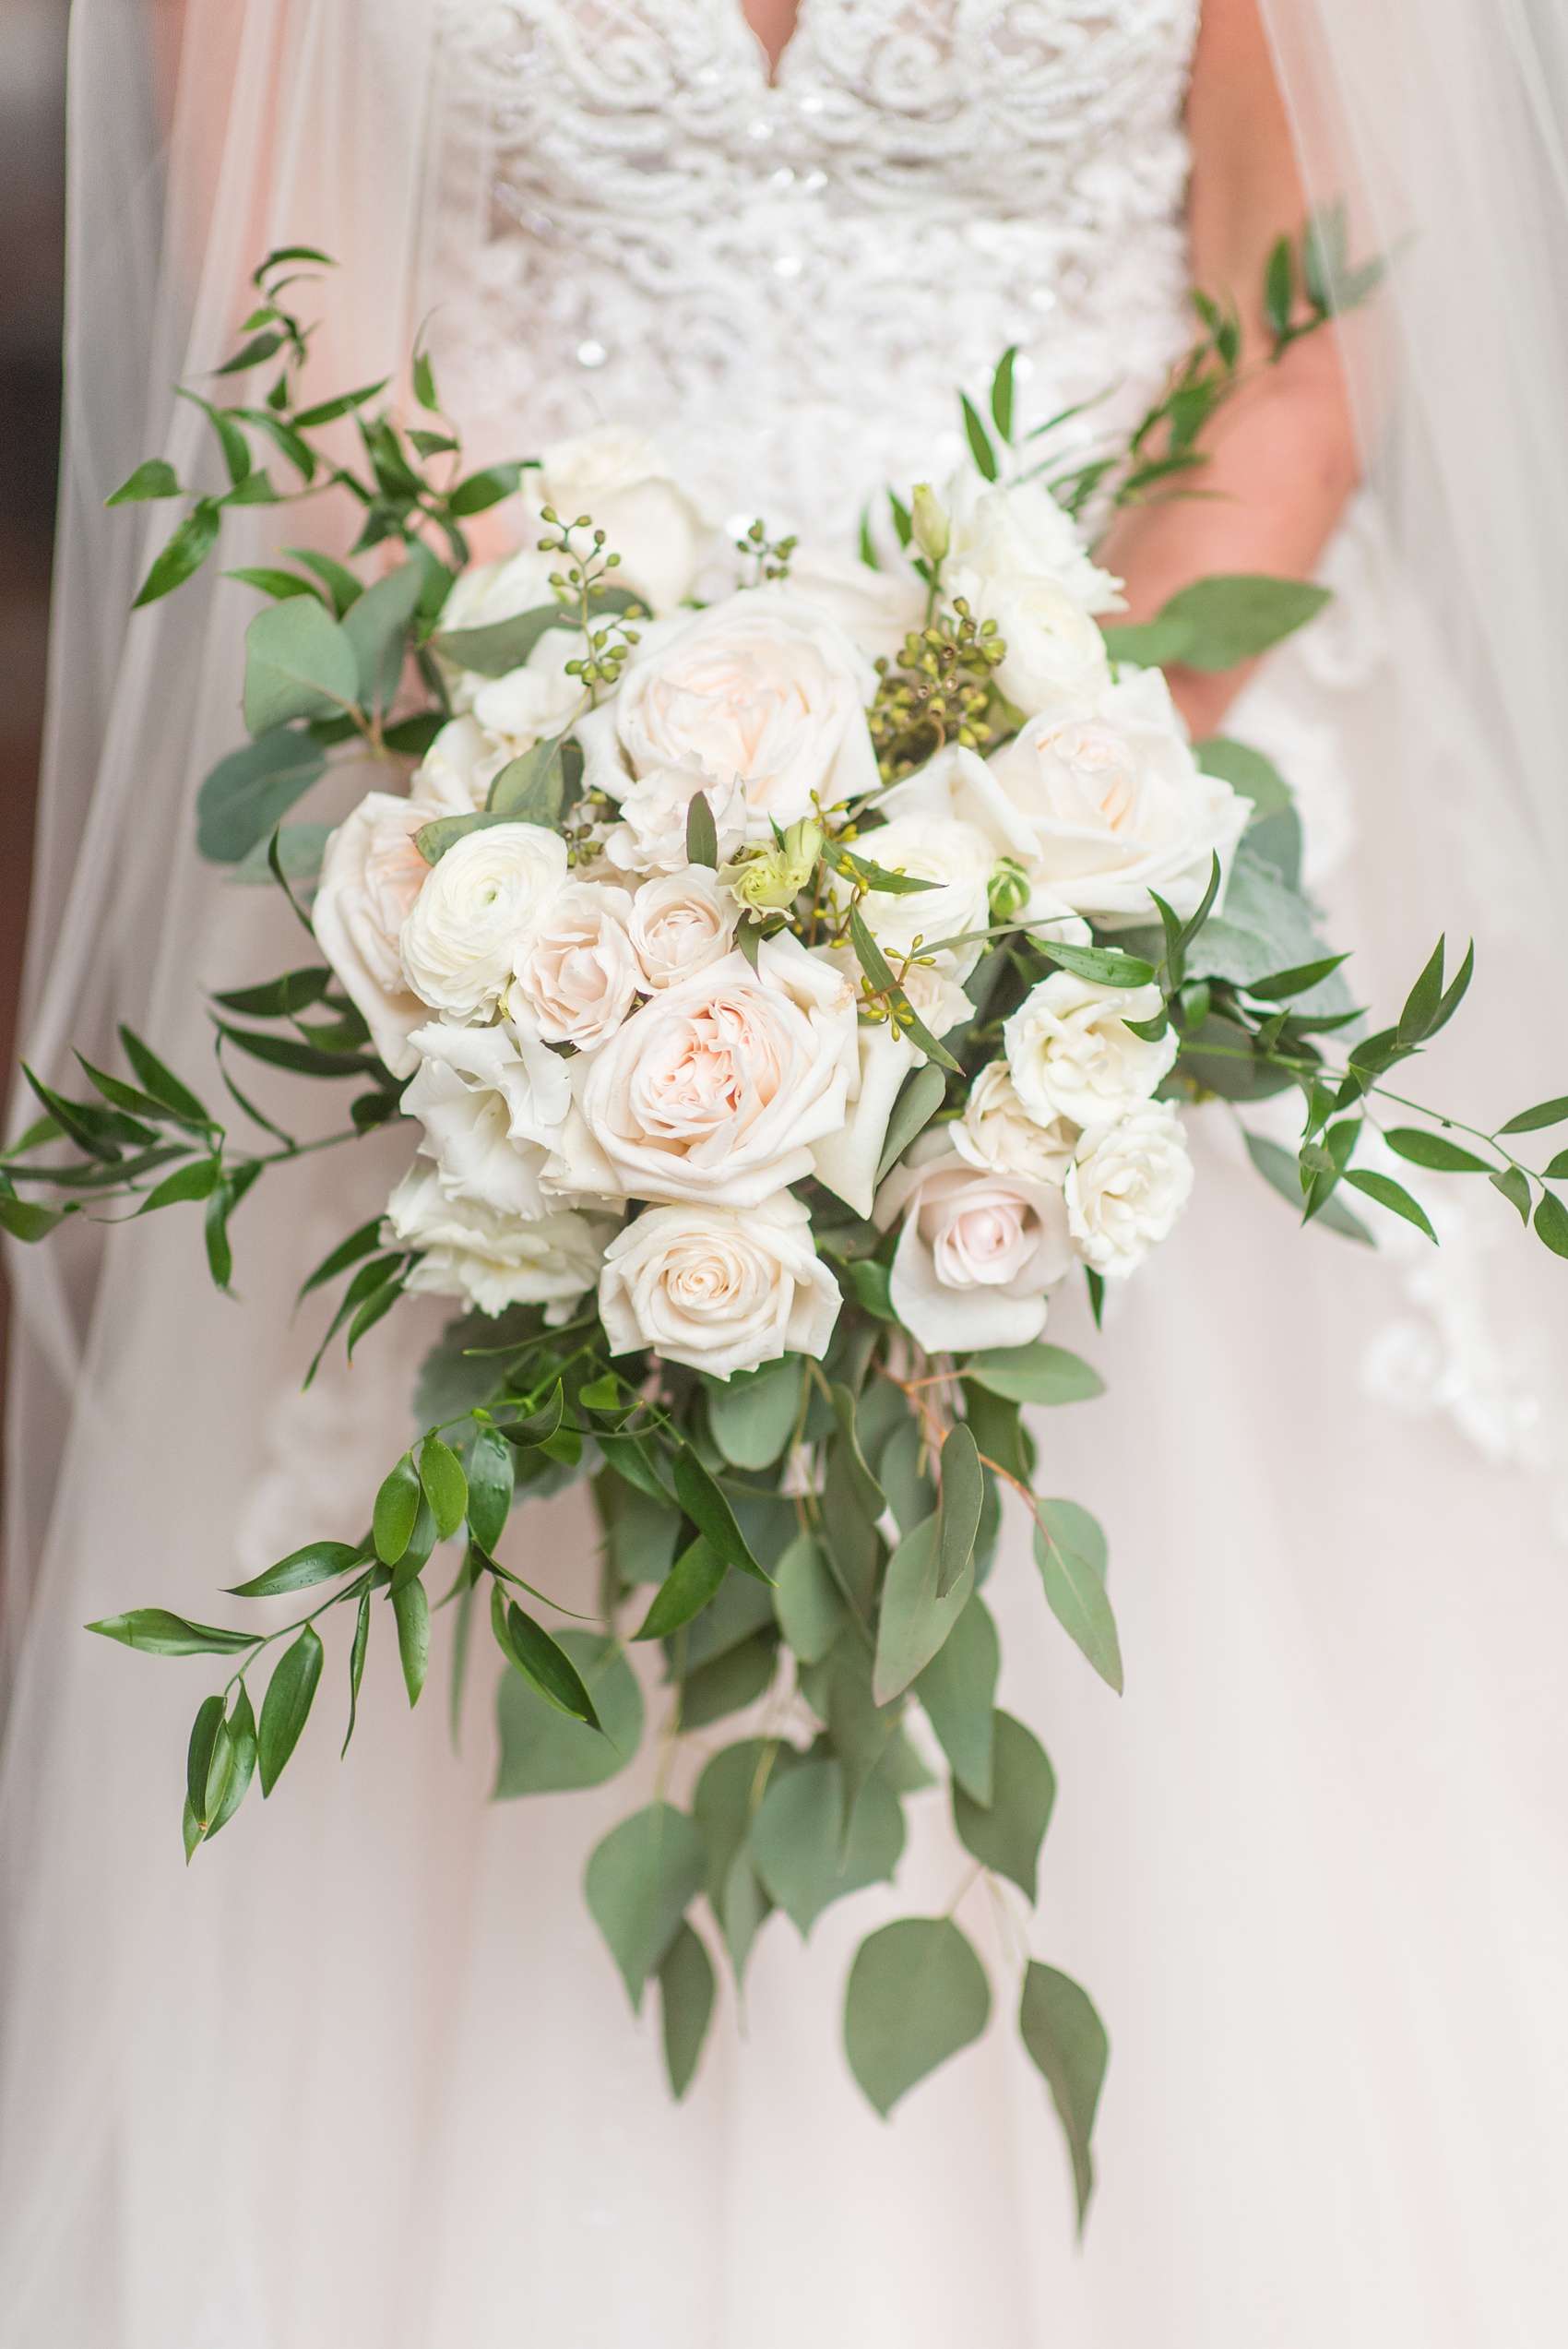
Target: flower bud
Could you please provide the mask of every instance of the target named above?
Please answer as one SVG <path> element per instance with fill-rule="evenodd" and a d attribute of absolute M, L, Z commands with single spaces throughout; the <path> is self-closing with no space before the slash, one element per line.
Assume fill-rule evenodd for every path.
<path fill-rule="evenodd" d="M 1007 922 L 1022 911 L 1030 895 L 1030 884 L 1022 865 L 1013 857 L 1004 856 L 997 864 L 988 883 L 988 898 L 993 921 L 999 924 Z"/>
<path fill-rule="evenodd" d="M 755 912 L 789 908 L 810 879 L 820 858 L 824 838 L 823 827 L 814 819 L 805 817 L 790 826 L 782 839 L 742 863 L 725 867 L 720 877 L 742 903 Z"/>
<path fill-rule="evenodd" d="M 940 565 L 948 552 L 951 531 L 949 517 L 927 483 L 920 483 L 914 489 L 911 507 L 913 536 L 922 554 L 933 565 Z"/>

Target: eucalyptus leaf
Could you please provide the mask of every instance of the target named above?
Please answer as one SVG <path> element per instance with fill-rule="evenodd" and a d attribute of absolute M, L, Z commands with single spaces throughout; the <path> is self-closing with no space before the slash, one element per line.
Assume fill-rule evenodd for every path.
<path fill-rule="evenodd" d="M 845 2047 L 852 2073 L 874 2107 L 885 2118 L 909 2090 L 983 2032 L 990 2018 L 991 1995 L 984 1969 L 970 1943 L 950 1917 L 903 1919 L 883 1927 L 861 1943 L 852 1965 L 846 1999 Z"/>
<path fill-rule="evenodd" d="M 972 1594 L 938 1652 L 918 1675 L 913 1687 L 948 1760 L 956 1784 L 975 1805 L 990 1805 L 992 1792 L 994 1763 L 994 1699 L 1000 1667 L 1000 1645 L 995 1625 L 981 1597 Z"/>
<path fill-rule="evenodd" d="M 356 658 L 357 700 L 366 711 L 381 714 L 392 705 L 401 676 L 410 630 L 424 583 L 422 566 L 410 558 L 362 591 L 343 615 L 340 627 Z"/>
<path fill-rule="evenodd" d="M 945 1594 L 939 1591 L 942 1553 L 941 1517 L 932 1517 L 903 1539 L 889 1561 L 881 1604 L 873 1685 L 874 1702 L 885 1706 L 902 1693 L 941 1648 L 973 1592 L 972 1557 Z M 974 1517 L 978 1523 L 978 1495 Z"/>
<path fill-rule="evenodd" d="M 847 1607 L 816 1540 L 809 1531 L 802 1531 L 787 1549 L 777 1568 L 774 1602 L 786 1640 L 802 1663 L 818 1663 L 829 1651 L 848 1620 Z"/>
<path fill-rule="evenodd" d="M 344 629 L 315 598 L 296 598 L 277 604 L 256 615 L 245 631 L 246 661 L 244 703 L 246 728 L 256 738 L 295 719 L 335 715 L 354 704 L 359 678 L 355 650 Z"/>
<path fill-rule="evenodd" d="M 971 1566 L 984 1497 L 984 1476 L 972 1432 L 961 1421 L 951 1429 L 944 1441 L 940 1458 L 940 1493 L 938 1520 L 938 1565 L 936 1593 L 941 1600 L 948 1599 L 963 1575 Z"/>
<path fill-rule="evenodd" d="M 936 1489 L 921 1425 L 912 1417 L 908 1417 L 891 1433 L 880 1460 L 880 1478 L 900 1535 L 910 1532 L 935 1509 Z"/>
<path fill-rule="evenodd" d="M 1038 1897 L 1038 1859 L 1055 1798 L 1055 1779 L 1049 1759 L 1031 1732 L 1013 1716 L 998 1711 L 993 1718 L 993 1788 L 989 1805 L 980 1805 L 957 1783 L 953 1788 L 954 1822 L 961 1842 L 983 1865 L 1017 1884 L 1032 1905 Z"/>
<path fill-rule="evenodd" d="M 744 1470 L 760 1471 L 778 1460 L 796 1424 L 800 1407 L 802 1366 L 799 1356 L 788 1356 L 782 1364 L 767 1365 L 757 1373 L 735 1376 L 729 1382 L 707 1381 L 708 1420 L 715 1442 L 727 1460 Z"/>
<path fill-rule="evenodd" d="M 1186 666 L 1220 673 L 1255 657 L 1305 625 L 1330 601 L 1328 590 L 1305 582 L 1263 575 L 1217 575 L 1199 580 L 1171 598 L 1162 608 L 1156 625 L 1184 626 L 1191 630 L 1177 657 Z"/>
<path fill-rule="evenodd" d="M 287 812 L 320 777 L 326 769 L 326 756 L 300 727 L 279 724 L 218 762 L 202 783 L 197 797 L 197 846 L 201 856 L 213 863 L 237 864 L 268 838 Z"/>
<path fill-rule="evenodd" d="M 619 1773 L 632 1760 L 643 1737 L 644 1706 L 640 1687 L 619 1642 L 610 1636 L 569 1628 L 558 1634 L 558 1644 L 579 1674 L 597 1711 L 601 1728 L 596 1732 L 550 1703 L 514 1668 L 502 1674 L 495 1699 L 500 1757 L 493 1800 L 600 1785 Z"/>
<path fill-rule="evenodd" d="M 714 2006 L 716 1984 L 713 1967 L 704 1945 L 690 1925 L 682 1921 L 658 1969 L 661 2003 L 662 2035 L 668 2077 L 675 2099 L 682 2100 L 694 2076 Z"/>
<path fill-rule="evenodd" d="M 1069 1976 L 1047 1965 L 1033 1961 L 1027 1967 L 1018 2022 L 1025 2047 L 1048 2084 L 1067 2140 L 1074 2172 L 1080 2234 L 1094 2182 L 1091 2143 L 1095 2115 L 1109 2057 L 1109 2041 L 1103 2025 L 1087 1995 Z"/>
<path fill-rule="evenodd" d="M 807 1760 L 771 1780 L 750 1830 L 750 1850 L 762 1883 L 804 1937 L 824 1907 L 875 1881 L 891 1880 L 903 1849 L 905 1835 L 902 1809 L 897 1795 L 880 1776 L 870 1776 L 861 1790 L 846 1827 L 844 1772 L 838 1760 Z"/>
<path fill-rule="evenodd" d="M 942 1069 L 926 1061 L 908 1075 L 890 1115 L 875 1180 L 878 1186 L 890 1169 L 930 1122 L 945 1099 L 946 1080 Z"/>
<path fill-rule="evenodd" d="M 1059 1405 L 1095 1398 L 1105 1392 L 1103 1380 L 1088 1364 L 1064 1348 L 1039 1341 L 1023 1346 L 988 1351 L 967 1360 L 962 1366 L 963 1378 L 976 1382 L 990 1392 L 1014 1401 L 1043 1405 Z"/>
<path fill-rule="evenodd" d="M 682 1688 L 681 1728 L 695 1730 L 745 1708 L 766 1693 L 777 1672 L 778 1633 L 759 1630 L 685 1675 Z"/>
<path fill-rule="evenodd" d="M 1088 1512 L 1070 1501 L 1050 1500 L 1039 1503 L 1039 1520 L 1034 1533 L 1034 1553 L 1051 1609 L 1100 1676 L 1120 1695 L 1124 1685 L 1116 1624 L 1105 1589 L 1105 1548 L 1103 1533 Z"/>
<path fill-rule="evenodd" d="M 674 1939 L 685 1910 L 703 1884 L 703 1842 L 694 1819 L 667 1803 L 658 1801 L 617 1825 L 596 1847 L 588 1863 L 585 1888 L 588 1905 L 621 1973 L 635 2011 L 640 2011 L 645 1983 L 658 1969 Z"/>

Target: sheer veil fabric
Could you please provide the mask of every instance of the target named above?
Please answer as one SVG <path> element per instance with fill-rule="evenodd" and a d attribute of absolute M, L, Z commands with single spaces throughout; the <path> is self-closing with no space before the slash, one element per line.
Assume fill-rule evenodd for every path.
<path fill-rule="evenodd" d="M 476 1697 L 456 1761 L 434 1702 L 408 1721 L 381 1655 L 347 1764 L 318 1721 L 279 1795 L 183 1872 L 174 1796 L 198 1666 L 139 1664 L 79 1632 L 84 1619 L 150 1597 L 207 1616 L 237 1561 L 353 1520 L 406 1411 L 401 1344 L 297 1400 L 309 1334 L 289 1323 L 286 1278 L 374 1208 L 401 1156 L 396 1143 L 263 1186 L 243 1228 L 244 1318 L 208 1288 L 188 1226 L 170 1216 L 99 1246 L 10 1253 L 16 1292 L 5 1630 L 10 1701 L 0 1781 L 0 2349 L 456 2349 L 575 2334 L 598 2349 L 779 2349 L 792 2341 L 1092 2349 L 1518 2349 L 1568 2331 L 1556 2226 L 1567 2190 L 1568 1742 L 1559 1697 L 1568 1576 L 1552 1539 L 1550 1265 L 1467 1240 L 1464 1202 L 1433 1193 L 1458 1253 L 1493 1293 L 1511 1419 L 1471 1410 L 1492 1457 L 1464 1442 L 1464 1365 L 1442 1412 L 1406 1420 L 1362 1393 L 1360 1365 L 1404 1273 L 1303 1238 L 1217 1136 L 1187 1230 L 1128 1298 L 1102 1348 L 1114 1401 L 1042 1436 L 1047 1461 L 1109 1524 L 1130 1688 L 1119 1709 L 1044 1618 L 1020 1542 L 992 1585 L 1009 1661 L 1002 1699 L 1046 1737 L 1063 1785 L 1031 1946 L 1090 1984 L 1113 2033 L 1096 2204 L 1079 2253 L 1055 2125 L 1002 2025 L 883 2128 L 844 2078 L 834 2018 L 861 1909 L 828 1913 L 805 1952 L 776 1930 L 753 1961 L 744 2036 L 723 2012 L 696 2091 L 678 2112 L 576 1897 L 583 1854 L 635 1795 L 486 1808 L 486 1726 Z M 1372 486 L 1330 568 L 1344 590 L 1336 628 L 1276 662 L 1251 711 L 1257 735 L 1330 730 L 1353 782 L 1359 845 L 1330 886 L 1345 937 L 1375 908 L 1391 989 L 1440 927 L 1478 936 L 1478 1004 L 1429 1086 L 1501 1114 L 1557 1087 L 1568 1035 L 1552 969 L 1568 880 L 1568 674 L 1558 653 L 1568 526 L 1568 43 L 1539 0 L 1267 0 L 1310 184 L 1349 196 L 1360 244 L 1399 250 L 1391 298 L 1349 340 Z M 246 591 L 220 581 L 123 616 L 160 522 L 103 515 L 102 496 L 152 449 L 189 470 L 199 421 L 168 389 L 221 357 L 246 273 L 270 244 L 318 243 L 346 262 L 318 345 L 324 384 L 395 372 L 430 301 L 430 162 L 445 141 L 434 0 L 192 0 L 178 57 L 160 50 L 155 8 L 76 0 L 66 441 L 47 769 L 26 1016 L 30 1059 L 52 1077 L 129 1018 L 193 1071 L 207 1051 L 198 988 L 253 979 L 290 948 L 271 894 L 222 888 L 194 855 L 191 794 L 233 734 Z M 944 1906 L 953 1873 L 939 1816 L 907 1860 L 902 1906 Z M 588 1513 L 569 1496 L 543 1536 L 590 1587 Z"/>

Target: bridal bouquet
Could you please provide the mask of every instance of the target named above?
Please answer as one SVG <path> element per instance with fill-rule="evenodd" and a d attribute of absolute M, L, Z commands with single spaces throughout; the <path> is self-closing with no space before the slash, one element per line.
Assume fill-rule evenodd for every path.
<path fill-rule="evenodd" d="M 1009 354 L 982 414 L 964 403 L 972 462 L 944 490 L 920 485 L 853 562 L 750 529 L 728 561 L 650 442 L 619 427 L 466 476 L 423 355 L 411 387 L 430 423 L 409 428 L 368 389 L 302 409 L 305 331 L 281 300 L 296 252 L 271 256 L 232 374 L 282 361 L 258 404 L 208 408 L 230 486 L 198 498 L 152 565 L 143 602 L 178 586 L 216 543 L 225 506 L 281 503 L 257 447 L 360 507 L 365 573 L 310 547 L 236 575 L 268 600 L 246 631 L 245 743 L 207 778 L 196 811 L 205 855 L 286 889 L 320 958 L 214 1002 L 222 1080 L 259 1142 L 246 1148 L 141 1038 L 124 1031 L 128 1076 L 84 1065 L 94 1097 L 74 1101 L 33 1079 L 45 1115 L 6 1154 L 0 1218 L 25 1239 L 104 1197 L 202 1204 L 213 1278 L 231 1280 L 230 1218 L 267 1165 L 406 1120 L 409 1161 L 380 1213 L 334 1248 L 304 1290 L 345 1282 L 329 1330 L 355 1348 L 406 1293 L 450 1296 L 464 1309 L 419 1375 L 419 1437 L 388 1468 L 360 1541 L 314 1541 L 235 1592 L 242 1600 L 312 1594 L 285 1628 L 220 1628 L 144 1606 L 91 1628 L 149 1652 L 232 1659 L 190 1736 L 184 1822 L 187 1855 L 279 1781 L 324 1673 L 323 1617 L 346 1608 L 348 1730 L 384 1602 L 412 1703 L 431 1660 L 427 1568 L 449 1544 L 454 1731 L 476 1606 L 500 1651 L 498 1796 L 594 1786 L 634 1762 L 659 1666 L 651 1794 L 592 1853 L 585 1890 L 635 2008 L 656 1980 L 674 2092 L 695 2074 L 724 1952 L 737 1980 L 774 1909 L 805 1935 L 826 1904 L 896 1874 L 909 1801 L 943 1780 L 966 1866 L 950 1908 L 873 1931 L 849 1969 L 843 2028 L 853 2074 L 881 2113 L 987 2026 L 992 1984 L 957 1913 L 977 1879 L 1031 1906 L 1056 1782 L 1032 1728 L 995 1706 L 999 1639 L 983 1594 L 1007 1492 L 1028 1519 L 1044 1601 L 1105 1681 L 1123 1684 L 1102 1532 L 1073 1499 L 1037 1495 L 1027 1406 L 1078 1403 L 1101 1390 L 1090 1365 L 1044 1338 L 1060 1284 L 1086 1281 L 1094 1308 L 1172 1231 L 1194 1185 L 1181 1104 L 1299 1089 L 1300 1152 L 1250 1139 L 1259 1168 L 1307 1216 L 1366 1238 L 1347 1191 L 1427 1226 L 1416 1199 L 1356 1152 L 1387 1074 L 1444 1024 L 1467 988 L 1438 948 L 1394 1026 L 1369 1035 L 1298 881 L 1299 830 L 1280 779 L 1239 743 L 1189 743 L 1158 662 L 1228 669 L 1309 619 L 1323 592 L 1267 578 L 1208 579 L 1133 629 L 1075 516 L 1197 463 L 1196 428 L 1237 376 L 1235 322 L 1203 304 L 1204 340 L 1124 449 L 1053 473 L 1051 433 L 1018 430 Z M 1083 2209 L 1107 2038 L 1086 1992 L 1032 1955 L 1015 1986 L 1020 2033 L 1062 2116 Z M 604 1539 L 598 1618 L 574 1617 L 517 1503 L 588 1476 Z M 1486 1173 L 1556 1252 L 1568 1252 L 1568 1213 L 1494 1136 L 1462 1146 L 1426 1112 L 1384 1139 L 1418 1164 Z M 303 1143 L 235 1078 L 236 1058 L 357 1089 L 344 1133 Z M 1275 304 L 1277 347 L 1344 300 L 1343 252 L 1319 221 Z M 342 745 L 380 773 L 338 826 L 283 822 Z M 520 551 L 475 566 L 464 522 L 515 495 Z M 158 460 L 118 493 L 127 500 L 189 495 Z M 321 435 L 357 426 L 364 469 L 322 454 Z M 1503 1131 L 1568 1119 L 1557 1100 Z"/>

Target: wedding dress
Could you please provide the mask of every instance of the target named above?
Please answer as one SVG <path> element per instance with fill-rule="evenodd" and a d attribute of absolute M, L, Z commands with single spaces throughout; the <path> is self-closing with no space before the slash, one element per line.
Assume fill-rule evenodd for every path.
<path fill-rule="evenodd" d="M 163 1216 L 23 1290 L 30 1364 L 77 1393 L 18 1655 L 0 1805 L 6 1908 L 0 2126 L 0 2349 L 463 2349 L 575 2340 L 592 2349 L 1544 2349 L 1568 2336 L 1568 2292 L 1553 2241 L 1568 2182 L 1561 2108 L 1568 2068 L 1568 1737 L 1559 1695 L 1568 1579 L 1550 1545 L 1550 1363 L 1487 1332 L 1479 1239 L 1437 1186 L 1455 1273 L 1409 1299 L 1410 1268 L 1292 1226 L 1215 1113 L 1198 1113 L 1195 1204 L 1099 1338 L 1069 1306 L 1053 1331 L 1103 1365 L 1112 1399 L 1042 1423 L 1042 1475 L 1106 1522 L 1129 1687 L 1114 1700 L 1049 1617 L 1016 1526 L 990 1585 L 1007 1657 L 1001 1698 L 1045 1739 L 1061 1782 L 1028 1945 L 1089 1985 L 1113 2041 L 1098 2139 L 1099 2185 L 1081 2248 L 1055 2118 L 1009 2031 L 1010 1960 L 979 1897 L 963 1910 L 1000 1985 L 991 2032 L 880 2123 L 849 2081 L 837 2036 L 849 1952 L 886 1914 L 945 1907 L 962 1876 L 938 1797 L 923 1797 L 899 1881 L 826 1912 L 806 1947 L 776 1917 L 752 1960 L 743 2015 L 726 1993 L 690 2099 L 668 2101 L 651 2011 L 636 2020 L 579 1897 L 585 1854 L 647 1783 L 646 1766 L 594 1793 L 489 1806 L 491 1669 L 474 1673 L 454 1759 L 436 1682 L 410 1722 L 379 1628 L 348 1760 L 318 1716 L 280 1788 L 184 1871 L 176 1816 L 195 1666 L 142 1663 L 79 1634 L 85 1618 L 152 1598 L 209 1619 L 216 1591 L 314 1534 L 352 1535 L 406 1415 L 415 1317 L 299 1394 L 316 1325 L 285 1305 L 303 1271 L 381 1199 L 407 1149 L 395 1136 L 263 1186 L 238 1230 L 243 1313 L 196 1282 L 189 1224 Z M 355 309 L 428 313 L 444 395 L 481 454 L 519 453 L 607 417 L 648 429 L 717 519 L 754 513 L 848 556 L 866 504 L 958 461 L 955 398 L 1016 341 L 1029 422 L 1098 393 L 1127 416 L 1185 340 L 1181 111 L 1197 0 L 807 0 L 775 78 L 733 0 L 391 0 L 350 66 L 386 70 L 417 174 L 393 139 L 351 149 L 351 165 L 264 206 L 188 125 L 170 169 L 226 199 L 189 305 L 203 364 L 223 345 L 244 269 L 278 234 L 325 241 L 347 265 L 321 355 L 376 347 Z M 288 917 L 196 865 L 184 805 L 146 815 L 115 744 L 168 734 L 192 781 L 232 736 L 242 592 L 226 586 L 169 632 L 82 676 L 109 744 L 95 798 L 55 818 L 39 884 L 53 946 L 89 975 L 34 992 L 42 1063 L 123 1008 L 193 1075 L 206 1048 L 192 978 L 231 985 L 277 967 Z M 1233 721 L 1292 769 L 1343 938 L 1379 937 L 1370 979 L 1384 1001 L 1431 941 L 1408 823 L 1462 724 L 1396 760 L 1380 691 L 1407 617 L 1372 510 L 1330 557 L 1340 604 L 1252 691 Z M 330 14 L 276 4 L 210 31 L 234 90 L 285 72 L 347 104 Z M 553 1589 L 590 1603 L 592 1528 L 580 1493 L 522 1520 Z M 365 283 L 407 185 L 416 284 Z M 134 102 L 100 58 L 100 130 Z"/>

